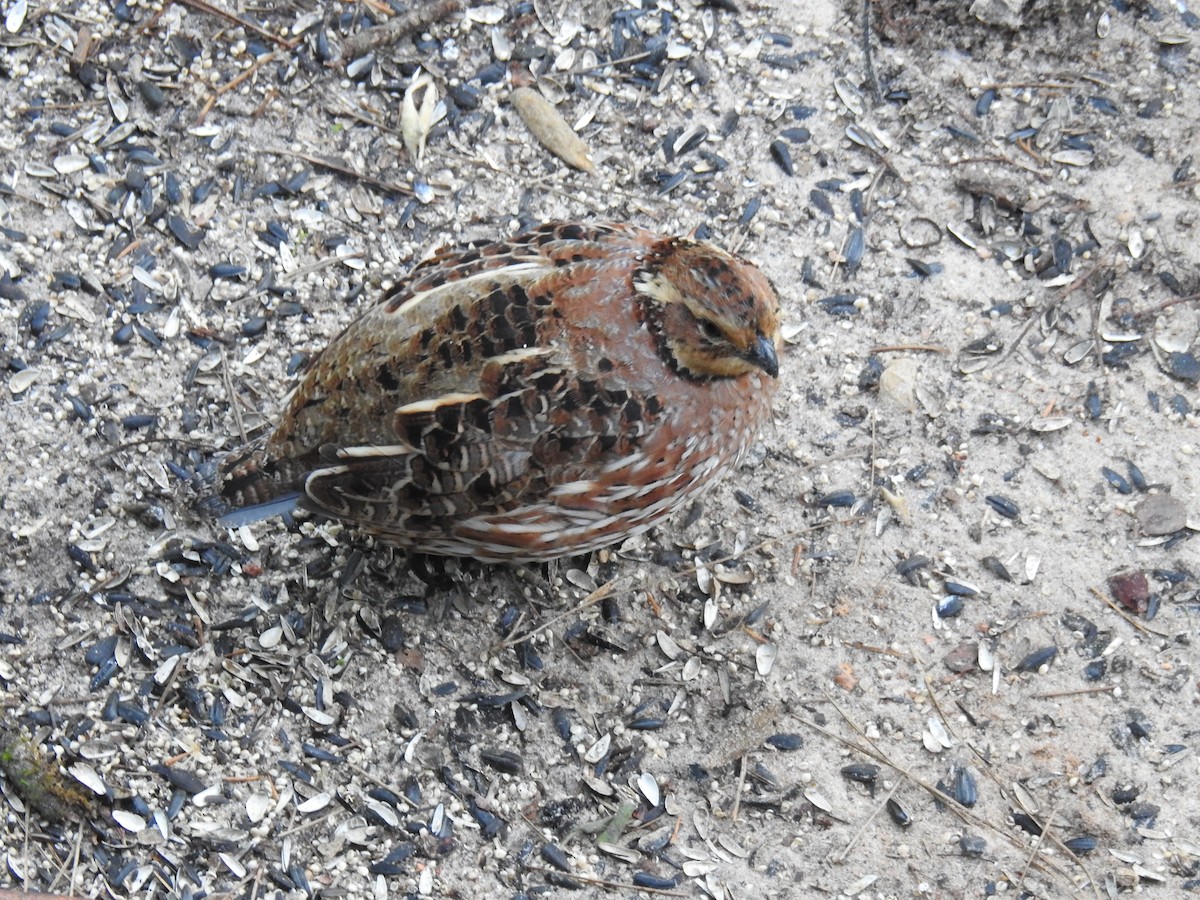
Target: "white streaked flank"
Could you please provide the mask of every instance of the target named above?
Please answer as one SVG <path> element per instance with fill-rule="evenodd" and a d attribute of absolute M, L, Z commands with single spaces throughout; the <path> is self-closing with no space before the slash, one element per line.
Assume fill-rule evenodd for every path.
<path fill-rule="evenodd" d="M 498 355 L 488 357 L 484 362 L 505 365 L 522 362 L 532 359 L 545 356 L 552 356 L 557 352 L 555 347 L 547 347 L 528 346 L 514 349 Z"/>
<path fill-rule="evenodd" d="M 554 497 L 564 497 L 587 494 L 595 492 L 599 486 L 596 481 L 590 480 L 579 480 L 560 485 L 555 487 L 549 492 L 549 496 Z"/>
<path fill-rule="evenodd" d="M 336 455 L 340 458 L 369 458 L 406 456 L 418 452 L 411 444 L 395 444 L 393 445 L 377 445 L 339 448 Z"/>
<path fill-rule="evenodd" d="M 498 268 L 483 270 L 467 277 L 449 281 L 430 289 L 413 294 L 393 311 L 392 315 L 407 315 L 421 305 L 431 300 L 437 300 L 447 293 L 465 291 L 464 296 L 471 296 L 469 288 L 479 281 L 493 281 L 502 284 L 525 280 L 539 271 L 553 271 L 554 265 L 541 257 L 531 257 L 526 261 L 509 264 Z"/>
<path fill-rule="evenodd" d="M 482 395 L 477 393 L 453 392 L 431 398 L 412 402 L 399 407 L 395 411 L 397 415 L 407 415 L 433 412 L 442 406 L 460 405 L 476 400 L 484 399 Z"/>

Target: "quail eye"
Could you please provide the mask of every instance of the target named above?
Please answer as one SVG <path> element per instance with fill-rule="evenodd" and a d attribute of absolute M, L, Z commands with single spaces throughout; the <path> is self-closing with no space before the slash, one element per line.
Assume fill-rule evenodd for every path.
<path fill-rule="evenodd" d="M 724 336 L 719 327 L 713 321 L 704 319 L 700 321 L 700 325 L 701 331 L 706 338 L 713 342 L 723 340 Z"/>

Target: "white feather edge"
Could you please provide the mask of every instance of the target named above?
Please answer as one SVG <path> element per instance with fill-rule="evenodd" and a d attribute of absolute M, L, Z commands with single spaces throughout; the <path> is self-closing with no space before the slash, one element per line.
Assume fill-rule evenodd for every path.
<path fill-rule="evenodd" d="M 391 315 L 406 315 L 412 313 L 418 306 L 436 300 L 448 293 L 457 293 L 470 288 L 478 281 L 505 283 L 524 279 L 537 273 L 554 270 L 554 263 L 542 257 L 530 257 L 527 261 L 517 262 L 498 268 L 484 270 L 463 278 L 449 281 L 430 289 L 414 293 L 393 311 Z"/>

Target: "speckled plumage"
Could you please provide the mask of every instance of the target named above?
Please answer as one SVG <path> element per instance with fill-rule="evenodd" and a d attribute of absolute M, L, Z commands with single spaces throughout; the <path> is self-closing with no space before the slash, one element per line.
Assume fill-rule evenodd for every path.
<path fill-rule="evenodd" d="M 651 527 L 736 463 L 769 415 L 777 371 L 778 314 L 776 293 L 756 267 L 707 243 L 667 237 L 625 224 L 549 224 L 511 240 L 437 252 L 333 340 L 304 372 L 273 433 L 223 462 L 218 488 L 226 506 L 276 509 L 281 498 L 296 497 L 304 507 L 365 527 L 396 545 L 422 553 L 471 557 L 488 562 L 545 560 L 596 549 Z"/>

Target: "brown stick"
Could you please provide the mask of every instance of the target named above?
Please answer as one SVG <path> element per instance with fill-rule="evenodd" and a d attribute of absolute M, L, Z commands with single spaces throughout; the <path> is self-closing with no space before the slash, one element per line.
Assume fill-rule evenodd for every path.
<path fill-rule="evenodd" d="M 1102 270 L 1102 266 L 1108 261 L 1102 261 L 1096 263 L 1080 275 L 1076 280 L 1065 286 L 1046 304 L 1039 309 L 1036 315 L 1032 316 L 1019 333 L 1011 346 L 1004 355 L 1006 358 L 1014 354 L 1028 333 L 1045 314 L 1054 309 L 1064 300 L 1074 292 L 1088 285 L 1092 276 Z"/>
<path fill-rule="evenodd" d="M 363 182 L 384 191 L 409 196 L 413 194 L 413 189 L 408 185 L 382 180 L 355 170 L 339 160 L 281 148 L 271 148 L 267 151 L 293 157 L 308 162 L 313 165 Z"/>
<path fill-rule="evenodd" d="M 894 352 L 926 352 L 947 354 L 951 351 L 947 348 L 939 345 L 923 344 L 900 344 L 898 345 L 881 345 L 870 348 L 868 352 L 871 354 L 876 354 Z"/>
<path fill-rule="evenodd" d="M 256 34 L 265 39 L 273 42 L 286 49 L 291 50 L 298 46 L 299 39 L 289 40 L 278 35 L 249 20 L 219 8 L 203 0 L 176 0 L 185 5 L 197 10 L 226 20 Z"/>
<path fill-rule="evenodd" d="M 1185 296 L 1178 297 L 1165 301 L 1139 313 L 1135 314 L 1134 318 L 1140 321 L 1158 314 L 1166 309 L 1179 304 L 1200 301 L 1200 294 L 1193 294 Z"/>
<path fill-rule="evenodd" d="M 382 25 L 360 31 L 344 41 L 342 45 L 342 62 L 354 59 L 385 45 L 396 42 L 408 34 L 416 31 L 459 11 L 461 4 L 458 0 L 438 0 L 438 2 L 418 4 L 404 13 L 398 15 Z"/>
<path fill-rule="evenodd" d="M 266 64 L 276 58 L 278 51 L 272 51 L 261 56 L 250 66 L 226 84 L 219 87 L 209 96 L 197 117 L 196 124 L 202 124 L 220 96 L 237 87 L 260 70 Z"/>

